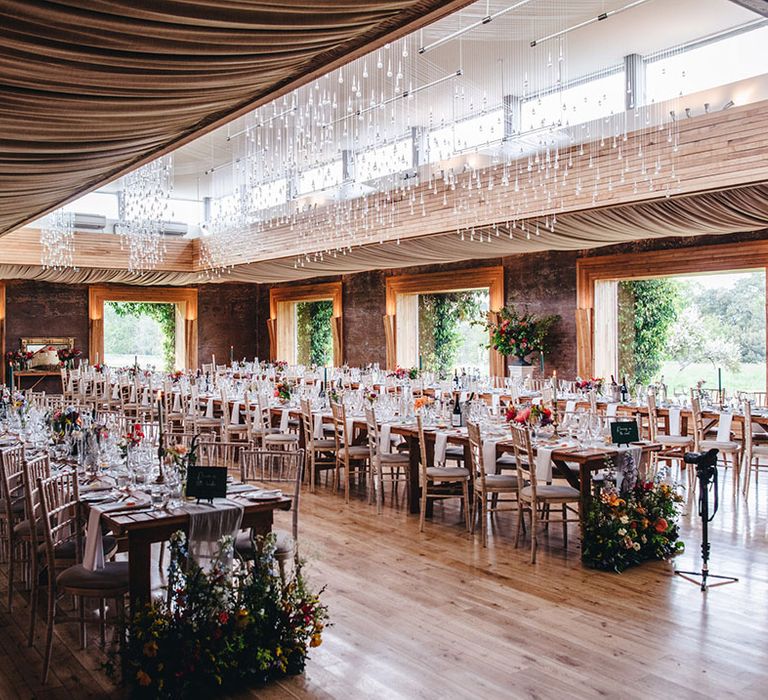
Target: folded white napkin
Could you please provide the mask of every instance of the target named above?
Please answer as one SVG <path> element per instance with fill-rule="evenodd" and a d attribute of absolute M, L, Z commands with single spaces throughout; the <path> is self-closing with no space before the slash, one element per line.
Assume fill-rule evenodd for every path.
<path fill-rule="evenodd" d="M 281 411 L 281 416 L 280 425 L 279 429 L 281 433 L 285 433 L 288 431 L 290 415 L 290 410 L 287 408 L 283 408 Z"/>
<path fill-rule="evenodd" d="M 131 386 L 130 397 L 130 403 L 135 403 L 137 399 L 136 390 L 135 384 Z"/>
<path fill-rule="evenodd" d="M 733 415 L 730 413 L 720 413 L 716 440 L 719 442 L 725 442 L 730 441 L 730 434 Z"/>
<path fill-rule="evenodd" d="M 499 407 L 500 400 L 500 396 L 498 393 L 494 392 L 491 395 L 491 406 L 494 412 L 496 412 Z"/>
<path fill-rule="evenodd" d="M 490 439 L 485 439 L 483 442 L 483 461 L 484 469 L 486 474 L 497 474 L 496 463 L 496 449 L 498 440 Z"/>
<path fill-rule="evenodd" d="M 552 478 L 552 453 L 554 448 L 548 447 L 538 447 L 536 455 L 536 475 L 537 483 L 544 484 L 551 482 Z"/>
<path fill-rule="evenodd" d="M 436 465 L 444 464 L 445 460 L 448 434 L 445 432 L 437 432 L 436 436 L 434 452 L 434 461 Z"/>
<path fill-rule="evenodd" d="M 111 398 L 115 400 L 119 398 L 119 386 L 120 385 L 116 384 L 114 386 L 113 384 Z"/>
<path fill-rule="evenodd" d="M 382 423 L 380 431 L 380 449 L 383 454 L 387 454 L 391 453 L 391 424 L 387 423 Z"/>
<path fill-rule="evenodd" d="M 669 436 L 680 436 L 681 428 L 681 409 L 678 407 L 671 407 L 669 410 Z"/>
<path fill-rule="evenodd" d="M 93 571 L 104 568 L 105 562 L 103 548 L 103 540 L 100 521 L 102 514 L 112 511 L 124 510 L 129 511 L 132 507 L 125 504 L 112 502 L 107 504 L 91 505 L 86 533 L 83 561 L 83 566 L 87 569 Z M 137 502 L 134 508 L 139 509 L 147 505 L 147 502 Z"/>
<path fill-rule="evenodd" d="M 172 410 L 173 413 L 180 413 L 182 409 L 181 404 L 181 397 L 180 393 L 175 393 L 174 396 Z"/>
<path fill-rule="evenodd" d="M 607 417 L 611 418 L 616 417 L 617 413 L 618 405 L 617 403 L 609 403 L 607 406 L 606 413 Z"/>
<path fill-rule="evenodd" d="M 233 404 L 230 421 L 232 425 L 238 425 L 240 422 L 240 417 L 241 401 L 235 401 Z"/>
<path fill-rule="evenodd" d="M 324 435 L 323 424 L 323 416 L 321 412 L 317 412 L 312 415 L 313 419 L 313 436 L 315 440 L 323 439 Z"/>
<path fill-rule="evenodd" d="M 214 418 L 214 406 L 213 397 L 209 397 L 207 402 L 205 418 Z"/>

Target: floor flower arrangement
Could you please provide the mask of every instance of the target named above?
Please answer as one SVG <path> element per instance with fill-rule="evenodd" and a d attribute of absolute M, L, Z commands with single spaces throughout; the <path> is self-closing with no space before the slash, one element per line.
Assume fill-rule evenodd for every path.
<path fill-rule="evenodd" d="M 593 568 L 619 572 L 647 560 L 665 560 L 682 551 L 685 545 L 679 538 L 678 519 L 682 497 L 674 487 L 664 483 L 638 481 L 633 488 L 622 494 L 612 487 L 604 488 L 592 502 L 586 516 L 584 538 L 582 546 L 582 558 L 585 564 Z"/>
<path fill-rule="evenodd" d="M 220 558 L 208 573 L 189 560 L 185 536 L 180 531 L 172 539 L 167 594 L 164 600 L 157 600 L 135 614 L 125 630 L 127 641 L 106 669 L 114 677 L 119 677 L 121 666 L 123 680 L 138 698 L 172 698 L 211 697 L 246 686 L 263 685 L 279 675 L 302 673 L 311 648 L 319 646 L 328 619 L 327 608 L 320 601 L 320 593 L 311 592 L 298 563 L 291 578 L 285 583 L 276 572 L 273 538 L 261 542 L 261 550 L 253 565 L 234 573 L 226 565 L 226 548 L 232 546 L 231 541 L 223 544 Z"/>

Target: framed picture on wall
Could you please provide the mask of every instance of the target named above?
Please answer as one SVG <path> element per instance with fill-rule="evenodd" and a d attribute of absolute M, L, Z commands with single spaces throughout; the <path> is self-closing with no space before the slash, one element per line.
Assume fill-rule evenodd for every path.
<path fill-rule="evenodd" d="M 64 349 L 71 350 L 75 347 L 75 337 L 21 337 L 21 350 L 25 352 L 36 352 L 41 349 L 47 347 L 52 347 L 56 350 Z"/>

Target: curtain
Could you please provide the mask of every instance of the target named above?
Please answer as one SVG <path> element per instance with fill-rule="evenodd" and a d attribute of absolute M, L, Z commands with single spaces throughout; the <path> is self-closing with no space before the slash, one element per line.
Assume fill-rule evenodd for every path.
<path fill-rule="evenodd" d="M 275 283 L 323 276 L 348 274 L 377 269 L 392 269 L 420 265 L 430 265 L 552 250 L 580 250 L 632 241 L 677 236 L 685 237 L 712 234 L 727 234 L 768 229 L 768 184 L 752 186 L 652 202 L 560 215 L 554 233 L 541 228 L 541 235 L 528 240 L 518 235 L 512 239 L 502 236 L 483 243 L 463 241 L 454 233 L 405 240 L 356 248 L 346 255 L 317 262 L 308 261 L 297 269 L 294 258 L 267 260 L 236 267 L 217 281 L 257 283 Z M 105 282 L 150 285 L 182 285 L 216 283 L 197 272 L 150 272 L 138 278 L 123 270 L 104 269 L 46 270 L 39 266 L 0 265 L 0 279 L 30 279 L 77 284 L 101 283 Z"/>
<path fill-rule="evenodd" d="M 275 359 L 287 361 L 291 365 L 296 364 L 297 359 L 296 315 L 296 302 L 278 302 L 277 307 L 276 332 L 277 349 Z"/>
<path fill-rule="evenodd" d="M 618 282 L 614 280 L 597 280 L 595 284 L 594 299 L 594 375 L 606 379 L 611 376 L 617 376 L 618 372 Z"/>
<path fill-rule="evenodd" d="M 465 0 L 323 0 L 310 3 L 290 0 L 162 0 L 150 3 L 127 0 L 6 0 L 0 4 L 0 62 L 2 73 L 0 106 L 0 234 L 11 231 L 74 196 L 89 191 L 164 151 L 267 100 L 274 92 L 364 48 L 371 48 L 405 25 L 415 28 L 469 3 Z"/>
<path fill-rule="evenodd" d="M 418 294 L 398 294 L 396 304 L 395 333 L 396 343 L 396 365 L 406 368 L 418 366 Z"/>

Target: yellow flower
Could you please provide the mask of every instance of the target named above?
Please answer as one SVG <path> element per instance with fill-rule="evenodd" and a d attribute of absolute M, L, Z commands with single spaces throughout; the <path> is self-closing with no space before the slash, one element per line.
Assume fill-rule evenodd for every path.
<path fill-rule="evenodd" d="M 142 670 L 139 670 L 136 675 L 137 680 L 140 685 L 144 687 L 151 685 L 152 680 L 150 676 Z"/>
<path fill-rule="evenodd" d="M 320 634 L 313 634 L 310 641 L 310 647 L 316 647 L 320 646 L 322 642 L 322 638 Z"/>

